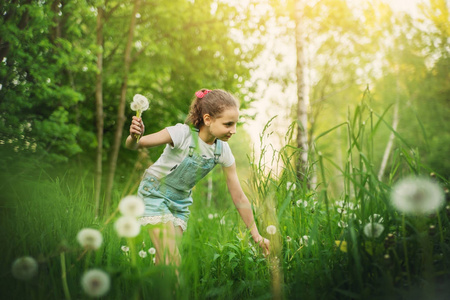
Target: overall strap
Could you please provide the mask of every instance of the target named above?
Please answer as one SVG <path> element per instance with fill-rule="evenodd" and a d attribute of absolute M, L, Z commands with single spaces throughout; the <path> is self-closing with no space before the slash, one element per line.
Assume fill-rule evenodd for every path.
<path fill-rule="evenodd" d="M 214 162 L 217 164 L 219 160 L 221 153 L 222 155 L 222 150 L 223 142 L 221 140 L 217 139 L 216 138 L 215 145 L 216 143 L 214 154 Z"/>
<path fill-rule="evenodd" d="M 192 156 L 196 147 L 198 143 L 198 138 L 199 138 L 198 134 L 199 130 L 197 128 L 191 127 L 191 135 L 192 137 L 191 142 L 189 148 L 189 157 L 193 157 Z"/>

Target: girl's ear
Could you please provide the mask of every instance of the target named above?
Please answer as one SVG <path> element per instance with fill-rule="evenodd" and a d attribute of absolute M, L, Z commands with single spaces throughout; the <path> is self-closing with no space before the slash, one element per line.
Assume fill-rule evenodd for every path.
<path fill-rule="evenodd" d="M 203 120 L 205 125 L 208 126 L 211 124 L 211 116 L 208 114 L 204 114 L 203 116 Z"/>

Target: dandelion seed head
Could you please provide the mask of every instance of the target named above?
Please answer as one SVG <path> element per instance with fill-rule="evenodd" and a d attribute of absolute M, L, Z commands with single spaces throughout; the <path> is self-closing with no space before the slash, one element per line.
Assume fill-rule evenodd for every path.
<path fill-rule="evenodd" d="M 369 221 L 369 222 L 373 222 L 382 223 L 384 220 L 382 216 L 378 214 L 374 214 L 368 217 Z"/>
<path fill-rule="evenodd" d="M 418 177 L 408 177 L 401 180 L 394 185 L 391 192 L 391 200 L 394 207 L 402 213 L 416 215 L 426 215 L 434 212 L 442 206 L 444 202 L 444 193 L 442 188 L 434 181 L 428 178 Z"/>
<path fill-rule="evenodd" d="M 292 238 L 290 236 L 286 236 L 286 242 L 288 242 L 288 243 L 292 241 Z"/>
<path fill-rule="evenodd" d="M 102 243 L 103 239 L 102 235 L 99 230 L 89 228 L 85 228 L 81 230 L 80 230 L 77 235 L 77 239 L 80 245 L 84 248 L 90 250 L 95 250 L 99 249 Z"/>
<path fill-rule="evenodd" d="M 135 237 L 140 233 L 140 225 L 138 221 L 134 218 L 129 216 L 123 216 L 118 219 L 117 220 L 114 225 L 116 231 L 119 237 L 124 237 L 128 238 Z"/>
<path fill-rule="evenodd" d="M 124 252 L 129 252 L 129 247 L 127 246 L 123 246 L 125 245 L 121 246 L 121 250 Z"/>
<path fill-rule="evenodd" d="M 289 182 L 286 183 L 286 187 L 288 191 L 292 190 L 292 191 L 296 189 L 296 184 L 292 182 L 287 181 Z"/>
<path fill-rule="evenodd" d="M 309 246 L 309 245 L 313 245 L 315 244 L 314 240 L 310 240 L 309 236 L 305 235 L 303 236 L 299 239 L 299 241 L 300 245 Z"/>
<path fill-rule="evenodd" d="M 336 224 L 341 228 L 347 228 L 348 226 L 348 224 L 342 220 L 341 220 Z"/>
<path fill-rule="evenodd" d="M 147 252 L 143 250 L 140 250 L 142 251 L 138 251 L 140 252 L 138 253 L 141 258 L 143 258 L 147 257 Z"/>
<path fill-rule="evenodd" d="M 363 230 L 365 235 L 370 238 L 376 238 L 380 236 L 384 230 L 384 226 L 382 224 L 374 222 L 370 222 L 365 225 Z"/>
<path fill-rule="evenodd" d="M 13 262 L 12 267 L 12 275 L 17 279 L 26 281 L 31 279 L 32 278 L 37 275 L 38 269 L 38 265 L 37 261 L 33 258 L 29 256 L 25 256 L 17 259 Z"/>
<path fill-rule="evenodd" d="M 208 219 L 213 219 L 214 217 L 214 215 L 212 214 L 208 214 Z"/>
<path fill-rule="evenodd" d="M 148 254 L 154 255 L 156 253 L 156 249 L 152 247 L 150 248 L 149 248 L 148 252 L 150 253 Z"/>
<path fill-rule="evenodd" d="M 137 217 L 139 217 L 143 215 L 145 211 L 145 206 L 144 202 L 140 197 L 133 195 L 129 195 L 122 199 L 119 204 L 119 209 L 122 214 L 126 216 Z"/>
<path fill-rule="evenodd" d="M 101 297 L 109 291 L 110 287 L 110 278 L 108 274 L 101 270 L 97 269 L 93 269 L 84 273 L 81 279 L 81 285 L 84 291 L 88 296 L 95 297 Z"/>
<path fill-rule="evenodd" d="M 302 206 L 306 208 L 308 206 L 308 202 L 305 200 L 300 199 L 296 201 L 296 203 L 297 207 L 301 207 Z"/>
<path fill-rule="evenodd" d="M 268 234 L 272 235 L 276 234 L 277 229 L 276 228 L 274 225 L 270 225 L 268 226 L 267 226 L 266 230 Z"/>

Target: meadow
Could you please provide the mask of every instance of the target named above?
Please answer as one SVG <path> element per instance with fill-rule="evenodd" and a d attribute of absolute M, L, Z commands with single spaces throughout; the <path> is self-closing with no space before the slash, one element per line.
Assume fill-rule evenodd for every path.
<path fill-rule="evenodd" d="M 226 186 L 214 185 L 215 195 L 211 205 L 205 204 L 206 184 L 199 184 L 194 190 L 194 202 L 188 228 L 183 237 L 181 252 L 182 259 L 179 282 L 172 266 L 154 266 L 152 244 L 144 229 L 134 238 L 119 238 L 113 226 L 121 214 L 117 210 L 111 215 L 95 219 L 91 177 L 88 172 L 68 170 L 64 176 L 54 177 L 43 170 L 31 173 L 21 172 L 6 168 L 2 174 L 1 241 L 1 299 L 82 299 L 97 298 L 80 284 L 84 273 L 97 268 L 106 274 L 109 284 L 97 297 L 103 299 L 446 299 L 450 297 L 449 278 L 450 267 L 448 181 L 420 163 L 420 156 L 397 135 L 388 170 L 383 178 L 378 178 L 372 150 L 375 137 L 381 127 L 393 129 L 383 119 L 383 112 L 377 114 L 362 102 L 348 117 L 347 121 L 317 136 L 310 154 L 310 164 L 301 178 L 297 176 L 295 163 L 300 151 L 289 144 L 289 130 L 286 145 L 265 158 L 271 145 L 264 145 L 264 137 L 270 134 L 270 121 L 261 135 L 262 158 L 250 157 L 248 165 L 252 174 L 245 182 L 248 197 L 252 203 L 258 226 L 262 234 L 271 240 L 271 254 L 265 257 L 251 239 L 226 193 Z M 339 129 L 346 133 L 343 165 L 321 151 L 320 142 Z M 84 227 L 99 230 L 103 241 L 97 250 L 85 250 L 77 240 L 77 235 Z M 135 193 L 135 187 L 118 183 L 115 196 L 115 208 L 124 196 Z M 13 262 L 24 256 L 32 257 L 37 264 L 14 271 Z M 306 178 L 317 175 L 317 185 L 313 187 Z M 411 203 L 401 204 L 394 191 Z M 215 170 L 210 176 L 222 177 L 220 170 Z"/>

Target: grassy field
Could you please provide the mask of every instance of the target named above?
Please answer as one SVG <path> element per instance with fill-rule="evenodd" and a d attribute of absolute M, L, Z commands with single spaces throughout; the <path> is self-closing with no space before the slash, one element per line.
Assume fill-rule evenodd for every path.
<path fill-rule="evenodd" d="M 120 214 L 95 219 L 90 176 L 68 172 L 66 176 L 54 179 L 43 171 L 34 175 L 2 175 L 1 234 L 1 299 L 90 299 L 80 282 L 86 270 L 97 269 L 104 271 L 110 281 L 110 286 L 101 298 L 106 299 L 446 299 L 450 297 L 449 276 L 450 267 L 448 182 L 423 166 L 415 153 L 400 143 L 393 153 L 389 170 L 382 180 L 378 179 L 371 152 L 374 134 L 381 122 L 371 114 L 358 110 L 348 121 L 316 138 L 320 140 L 340 127 L 348 133 L 344 162 L 341 166 L 317 147 L 311 153 L 309 172 L 318 173 L 318 184 L 314 188 L 297 178 L 292 158 L 299 154 L 295 148 L 287 146 L 276 152 L 270 160 L 283 167 L 276 174 L 260 160 L 253 159 L 249 166 L 253 169 L 247 188 L 261 233 L 271 240 L 272 252 L 265 258 L 251 241 L 228 196 L 224 186 L 215 187 L 215 198 L 210 207 L 205 204 L 203 184 L 194 189 L 194 202 L 188 228 L 183 237 L 181 250 L 182 260 L 179 283 L 172 267 L 154 266 L 150 237 L 143 231 L 135 238 L 119 238 L 113 226 Z M 101 231 L 103 242 L 98 250 L 85 251 L 77 241 L 77 233 L 84 228 L 92 228 Z M 12 267 L 16 259 L 30 255 L 37 263 L 37 271 L 27 280 L 17 279 Z M 406 189 L 398 183 L 413 176 L 413 184 L 405 180 Z M 412 201 L 403 205 L 396 202 L 408 197 Z M 269 234 L 265 229 L 275 225 L 275 234 Z M 339 193 L 330 187 L 337 182 L 341 189 Z M 222 176 L 218 171 L 212 176 Z"/>

